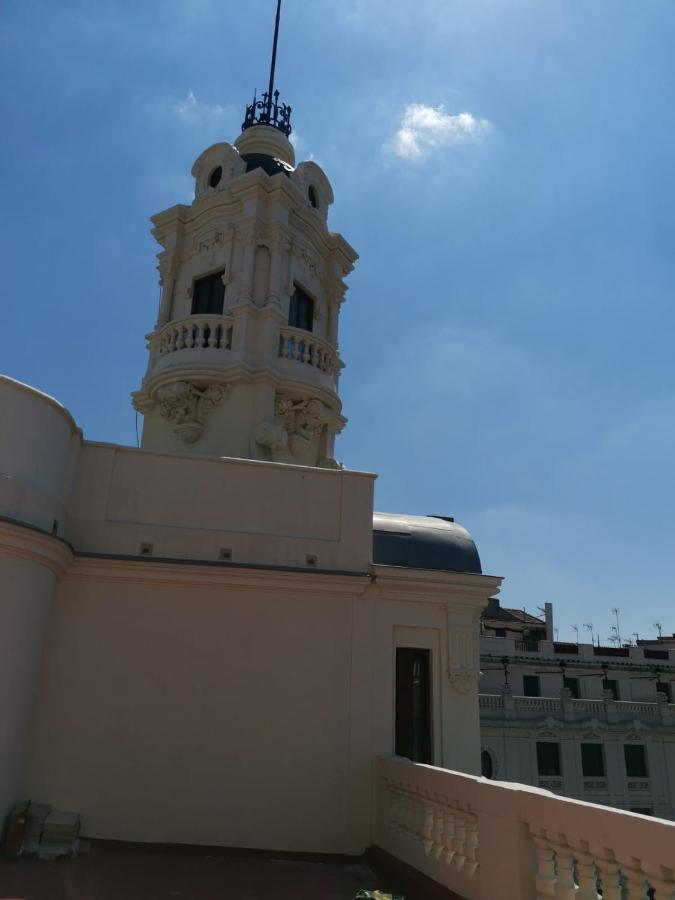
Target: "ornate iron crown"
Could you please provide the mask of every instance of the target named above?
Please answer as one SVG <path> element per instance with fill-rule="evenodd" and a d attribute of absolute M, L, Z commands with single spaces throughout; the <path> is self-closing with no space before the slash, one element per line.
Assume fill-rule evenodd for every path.
<path fill-rule="evenodd" d="M 290 122 L 290 118 L 292 110 L 290 106 L 284 103 L 279 104 L 279 91 L 275 90 L 272 96 L 267 92 L 263 93 L 262 98 L 258 99 L 255 95 L 253 102 L 246 107 L 245 119 L 242 125 L 242 132 L 255 125 L 265 125 L 277 128 L 288 137 L 291 133 L 292 129 Z"/>

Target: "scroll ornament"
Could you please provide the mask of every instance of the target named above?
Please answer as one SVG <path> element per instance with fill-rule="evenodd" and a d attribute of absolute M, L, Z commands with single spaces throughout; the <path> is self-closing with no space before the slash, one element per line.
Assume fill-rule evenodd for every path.
<path fill-rule="evenodd" d="M 223 402 L 228 388 L 221 384 L 212 384 L 202 390 L 187 382 L 180 381 L 159 388 L 157 395 L 160 405 L 161 416 L 175 423 L 174 432 L 185 443 L 192 444 L 199 440 L 204 431 L 208 415 L 213 408 Z"/>

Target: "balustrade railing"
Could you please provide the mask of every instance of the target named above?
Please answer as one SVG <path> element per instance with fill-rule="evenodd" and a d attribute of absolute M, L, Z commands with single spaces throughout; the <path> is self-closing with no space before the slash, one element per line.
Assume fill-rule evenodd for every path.
<path fill-rule="evenodd" d="M 377 793 L 375 841 L 378 846 L 468 900 L 545 900 L 550 897 L 559 900 L 673 900 L 675 896 L 675 823 L 568 799 L 523 785 L 495 782 L 398 758 L 382 758 L 376 761 Z"/>
<path fill-rule="evenodd" d="M 488 717 L 503 717 L 507 719 L 516 719 L 520 717 L 532 719 L 539 715 L 552 714 L 568 719 L 579 720 L 587 718 L 610 719 L 617 721 L 639 719 L 670 724 L 675 716 L 675 706 L 653 702 L 623 701 L 545 697 L 526 697 L 507 693 L 503 694 L 479 694 L 479 708 Z"/>
<path fill-rule="evenodd" d="M 161 331 L 157 337 L 157 350 L 160 357 L 182 350 L 202 349 L 207 350 L 231 350 L 233 323 L 231 318 L 222 316 L 193 316 L 185 319 L 167 324 Z"/>
<path fill-rule="evenodd" d="M 280 330 L 279 357 L 312 366 L 327 374 L 332 375 L 338 371 L 338 359 L 337 354 L 330 344 L 309 332 L 299 329 L 285 327 Z"/>

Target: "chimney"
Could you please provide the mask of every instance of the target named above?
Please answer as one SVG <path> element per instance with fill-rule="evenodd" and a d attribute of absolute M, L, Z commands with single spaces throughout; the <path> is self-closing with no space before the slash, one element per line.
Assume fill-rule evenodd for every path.
<path fill-rule="evenodd" d="M 553 612 L 553 604 L 547 601 L 544 608 L 545 612 L 546 640 L 552 642 L 554 639 Z"/>

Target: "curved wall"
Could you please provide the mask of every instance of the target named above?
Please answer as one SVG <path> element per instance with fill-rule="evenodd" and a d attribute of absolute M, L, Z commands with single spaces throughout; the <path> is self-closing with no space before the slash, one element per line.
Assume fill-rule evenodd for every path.
<path fill-rule="evenodd" d="M 57 533 L 63 537 L 67 529 L 67 514 L 66 505 L 81 443 L 81 434 L 67 411 L 52 398 L 19 382 L 0 375 L 0 407 L 3 412 L 3 432 L 0 444 L 0 515 L 32 525 L 52 534 L 57 521 Z"/>
<path fill-rule="evenodd" d="M 64 543 L 23 528 L 0 522 L 0 711 L 0 833 L 6 815 L 18 799 L 17 792 L 25 758 L 25 741 L 34 701 L 43 648 L 57 575 L 70 554 Z"/>

